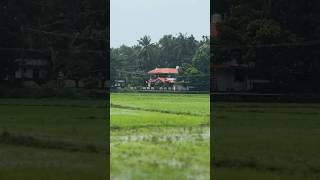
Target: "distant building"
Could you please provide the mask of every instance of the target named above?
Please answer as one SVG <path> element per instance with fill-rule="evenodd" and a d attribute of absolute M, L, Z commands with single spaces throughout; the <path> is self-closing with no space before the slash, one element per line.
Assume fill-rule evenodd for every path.
<path fill-rule="evenodd" d="M 236 59 L 230 60 L 224 63 L 218 64 L 211 64 L 211 68 L 213 69 L 213 77 L 211 80 L 211 85 L 214 91 L 224 92 L 241 91 L 248 91 L 262 89 L 261 87 L 266 87 L 271 81 L 263 79 L 257 77 L 257 73 L 255 73 L 255 64 L 253 63 L 243 64 L 239 64 Z M 213 14 L 211 20 L 211 38 L 213 42 L 212 44 L 215 44 L 215 40 L 218 34 L 218 24 L 223 22 L 223 16 L 219 14 Z"/>
<path fill-rule="evenodd" d="M 249 77 L 250 66 L 248 65 L 239 65 L 235 60 L 226 63 L 220 64 L 214 64 L 212 68 L 213 68 L 213 90 L 216 91 L 246 91 L 251 89 L 250 76 Z"/>
<path fill-rule="evenodd" d="M 11 70 L 6 75 L 3 80 L 6 81 L 11 82 L 20 83 L 24 86 L 33 87 L 37 87 L 42 83 L 46 82 L 49 74 L 48 68 L 49 70 L 49 64 L 48 60 L 44 59 L 29 58 L 25 58 L 23 59 L 16 59 L 15 62 L 15 68 Z"/>
<path fill-rule="evenodd" d="M 126 80 L 120 80 L 122 79 L 118 80 L 114 80 L 113 86 L 112 87 L 117 89 L 121 89 L 125 87 L 126 85 Z"/>
<path fill-rule="evenodd" d="M 229 62 L 218 64 L 212 64 L 211 68 L 213 68 L 213 78 L 211 84 L 212 82 L 213 90 L 216 91 L 246 91 L 250 89 L 251 89 L 249 75 L 249 65 L 239 64 L 238 64 L 236 60 L 230 60 Z M 211 20 L 211 37 L 213 42 L 218 34 L 218 29 L 217 24 L 223 21 L 222 15 L 218 14 L 213 14 Z"/>
<path fill-rule="evenodd" d="M 16 62 L 18 63 L 18 67 L 15 73 L 15 79 L 30 80 L 42 80 L 46 78 L 47 78 L 48 72 L 48 61 L 43 59 L 17 59 Z"/>
<path fill-rule="evenodd" d="M 37 58 L 23 58 L 25 59 L 20 58 L 15 60 L 16 66 L 15 70 L 11 72 L 2 80 L 9 81 L 13 80 L 26 87 L 38 87 L 45 83 L 49 82 L 50 70 L 50 65 L 49 60 L 45 59 Z M 96 88 L 107 88 L 107 81 L 98 80 L 92 79 L 94 80 L 88 79 L 91 77 L 81 79 L 77 81 L 73 79 L 68 79 L 61 70 L 59 71 L 56 80 L 57 82 L 53 84 L 57 87 L 76 88 L 83 88 L 89 85 L 86 84 L 94 83 Z"/>
<path fill-rule="evenodd" d="M 178 73 L 178 69 L 176 68 L 156 68 L 148 72 L 149 76 L 150 74 L 150 79 L 147 81 L 148 85 L 148 87 L 155 86 L 156 84 L 160 84 L 166 86 L 172 86 L 176 81 L 176 76 Z"/>
<path fill-rule="evenodd" d="M 146 81 L 147 85 L 147 89 L 152 90 L 166 90 L 181 91 L 185 91 L 190 89 L 184 84 L 186 83 L 182 82 L 178 82 L 176 77 L 179 73 L 179 66 L 175 67 L 177 68 L 156 68 L 148 72 L 148 73 L 150 76 L 149 80 Z"/>

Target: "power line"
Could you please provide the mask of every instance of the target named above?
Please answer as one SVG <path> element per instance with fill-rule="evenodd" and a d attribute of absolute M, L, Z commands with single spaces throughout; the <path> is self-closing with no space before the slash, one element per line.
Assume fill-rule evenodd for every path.
<path fill-rule="evenodd" d="M 0 47 L 0 50 L 9 51 L 17 51 L 22 52 L 20 51 L 35 52 L 46 53 L 50 53 L 50 50 L 40 49 L 31 49 L 15 48 L 8 48 Z M 66 52 L 73 53 L 95 53 L 99 54 L 103 53 L 107 53 L 106 51 L 98 50 L 56 50 L 57 53 L 61 52 L 66 53 Z"/>
<path fill-rule="evenodd" d="M 56 36 L 65 37 L 78 39 L 87 40 L 102 41 L 108 42 L 111 40 L 107 39 L 102 39 L 94 38 L 80 37 L 76 37 L 69 34 L 61 33 L 52 32 L 48 31 L 39 30 L 39 29 L 28 28 L 24 28 L 24 30 L 31 31 L 29 32 L 39 33 L 51 35 Z"/>
<path fill-rule="evenodd" d="M 66 19 L 62 20 L 60 20 L 53 22 L 45 24 L 38 25 L 41 27 L 46 27 L 58 24 L 66 22 Z"/>
<path fill-rule="evenodd" d="M 45 52 L 49 52 L 49 50 L 44 50 L 34 49 L 30 49 L 16 48 L 8 48 L 0 47 L 0 50 L 5 51 L 23 51 L 36 52 L 40 52 L 44 53 Z"/>
<path fill-rule="evenodd" d="M 239 49 L 256 48 L 264 48 L 281 47 L 287 47 L 304 46 L 309 46 L 320 45 L 320 40 L 316 40 L 312 41 L 299 42 L 293 43 L 286 43 L 268 44 L 263 44 L 249 45 L 231 46 L 226 46 L 213 44 L 212 46 L 213 48 L 230 49 Z"/>
<path fill-rule="evenodd" d="M 66 15 L 70 15 L 77 16 L 84 15 L 99 14 L 106 14 L 107 12 L 107 8 L 104 10 L 86 10 L 86 12 L 80 12 L 76 14 L 74 13 L 69 13 Z M 42 7 L 49 7 L 49 5 L 43 1 L 43 3 L 39 3 L 33 2 L 31 1 L 32 4 Z"/>

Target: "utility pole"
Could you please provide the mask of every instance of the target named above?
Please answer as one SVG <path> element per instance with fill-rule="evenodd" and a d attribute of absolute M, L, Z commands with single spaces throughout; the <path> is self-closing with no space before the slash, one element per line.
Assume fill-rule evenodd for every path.
<path fill-rule="evenodd" d="M 25 78 L 24 69 L 25 71 L 25 63 L 26 63 L 24 59 L 25 55 L 25 33 L 23 25 L 20 28 L 22 35 L 23 38 L 21 48 L 20 62 L 17 63 L 21 63 L 21 68 L 20 66 L 21 70 L 20 68 L 22 82 L 24 82 Z"/>

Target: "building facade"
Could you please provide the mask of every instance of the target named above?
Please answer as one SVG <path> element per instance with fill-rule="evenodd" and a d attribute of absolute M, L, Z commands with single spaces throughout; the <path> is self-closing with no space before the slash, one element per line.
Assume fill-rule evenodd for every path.
<path fill-rule="evenodd" d="M 31 80 L 37 81 L 46 79 L 48 75 L 48 66 L 49 64 L 47 60 L 41 59 L 17 59 L 16 61 L 18 65 L 18 67 L 15 73 L 15 79 L 24 80 L 24 81 Z"/>
<path fill-rule="evenodd" d="M 189 89 L 184 82 L 180 81 L 177 81 L 177 76 L 179 73 L 179 68 L 178 66 L 175 68 L 156 68 L 148 72 L 149 78 L 146 82 L 147 84 L 146 90 L 159 90 L 184 91 L 188 91 Z"/>

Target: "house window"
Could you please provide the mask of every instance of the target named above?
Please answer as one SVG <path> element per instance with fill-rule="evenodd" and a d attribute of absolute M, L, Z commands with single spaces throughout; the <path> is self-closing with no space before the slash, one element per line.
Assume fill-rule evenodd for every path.
<path fill-rule="evenodd" d="M 236 71 L 235 69 L 234 77 L 234 81 L 237 82 L 244 82 L 245 80 L 245 71 L 243 70 L 237 69 Z"/>

